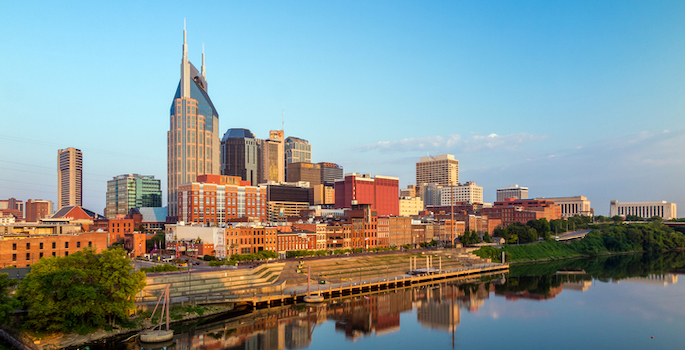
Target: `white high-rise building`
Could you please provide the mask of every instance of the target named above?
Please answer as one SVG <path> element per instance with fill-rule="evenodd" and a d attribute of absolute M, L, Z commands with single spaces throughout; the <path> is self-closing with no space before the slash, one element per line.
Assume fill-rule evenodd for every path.
<path fill-rule="evenodd" d="M 521 187 L 518 185 L 514 185 L 507 188 L 503 188 L 497 189 L 497 202 L 501 202 L 506 200 L 507 198 L 522 199 L 528 199 L 528 187 Z"/>
<path fill-rule="evenodd" d="M 483 188 L 472 181 L 454 186 L 447 186 L 442 188 L 441 193 L 441 206 L 449 206 L 455 203 L 464 202 L 472 204 L 473 203 L 483 203 Z"/>

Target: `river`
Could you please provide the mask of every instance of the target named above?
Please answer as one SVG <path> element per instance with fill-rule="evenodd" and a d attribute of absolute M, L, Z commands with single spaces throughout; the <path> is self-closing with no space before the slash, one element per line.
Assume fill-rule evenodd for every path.
<path fill-rule="evenodd" d="M 239 312 L 174 326 L 176 333 L 173 342 L 164 345 L 168 349 L 390 349 L 658 349 L 681 349 L 685 347 L 685 281 L 678 282 L 679 274 L 685 273 L 685 252 L 669 252 L 657 254 L 635 254 L 512 266 L 509 273 L 467 280 L 446 281 L 439 284 L 336 299 L 317 306 L 309 306 L 302 304 Z M 112 340 L 103 345 L 107 349 L 139 349 L 161 348 Z M 90 349 L 103 348 L 102 344 L 91 344 Z"/>

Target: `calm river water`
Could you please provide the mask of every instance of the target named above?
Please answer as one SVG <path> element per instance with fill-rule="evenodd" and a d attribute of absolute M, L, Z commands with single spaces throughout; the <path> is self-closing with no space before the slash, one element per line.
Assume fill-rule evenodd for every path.
<path fill-rule="evenodd" d="M 314 307 L 299 305 L 275 307 L 226 316 L 204 319 L 199 323 L 175 325 L 176 335 L 173 343 L 165 345 L 169 349 L 417 349 L 685 349 L 685 281 L 677 281 L 685 269 L 685 253 L 675 253 L 627 255 L 539 264 L 513 266 L 508 274 L 491 276 L 467 281 L 457 280 L 434 285 L 339 299 Z M 142 349 L 141 344 L 110 341 L 106 349 Z"/>

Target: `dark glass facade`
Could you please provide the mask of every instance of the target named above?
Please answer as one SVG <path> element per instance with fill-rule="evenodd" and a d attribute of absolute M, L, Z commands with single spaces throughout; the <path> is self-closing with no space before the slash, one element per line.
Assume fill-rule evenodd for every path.
<path fill-rule="evenodd" d="M 237 176 L 241 177 L 243 181 L 250 181 L 252 186 L 256 186 L 258 182 L 259 147 L 257 141 L 252 133 L 246 129 L 229 129 L 224 135 L 221 141 L 221 175 Z"/>

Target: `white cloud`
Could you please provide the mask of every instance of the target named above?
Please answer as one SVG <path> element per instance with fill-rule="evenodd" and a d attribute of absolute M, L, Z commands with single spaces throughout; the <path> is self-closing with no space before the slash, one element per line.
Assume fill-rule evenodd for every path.
<path fill-rule="evenodd" d="M 472 135 L 469 137 L 463 137 L 458 134 L 453 134 L 445 136 L 434 136 L 418 138 L 409 138 L 400 140 L 388 141 L 380 141 L 376 143 L 361 145 L 354 148 L 358 151 L 377 151 L 385 153 L 421 152 L 436 153 L 451 153 L 472 152 L 495 149 L 501 149 L 509 151 L 515 151 L 517 147 L 528 142 L 544 139 L 544 136 L 535 135 L 527 133 L 522 133 L 506 135 L 499 135 L 495 133 L 491 133 L 486 136 L 477 134 Z"/>

